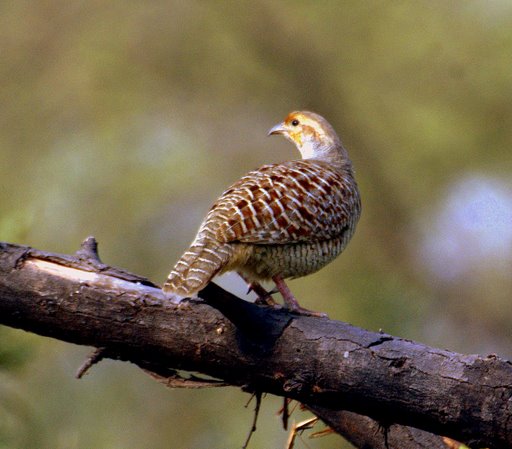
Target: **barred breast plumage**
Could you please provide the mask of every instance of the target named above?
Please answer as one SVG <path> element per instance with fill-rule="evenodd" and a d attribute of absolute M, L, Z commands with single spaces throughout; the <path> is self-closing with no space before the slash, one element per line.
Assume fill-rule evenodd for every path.
<path fill-rule="evenodd" d="M 190 296 L 198 292 L 217 274 L 234 270 L 250 281 L 273 279 L 289 307 L 295 310 L 301 310 L 283 280 L 307 275 L 320 269 L 341 254 L 354 232 L 361 210 L 359 194 L 348 155 L 335 132 L 325 119 L 311 112 L 295 112 L 288 115 L 284 122 L 271 129 L 269 134 L 281 134 L 294 143 L 301 152 L 304 159 L 263 166 L 247 174 L 225 191 L 211 208 L 190 247 L 177 262 L 164 286 L 164 291 L 184 296 Z"/>

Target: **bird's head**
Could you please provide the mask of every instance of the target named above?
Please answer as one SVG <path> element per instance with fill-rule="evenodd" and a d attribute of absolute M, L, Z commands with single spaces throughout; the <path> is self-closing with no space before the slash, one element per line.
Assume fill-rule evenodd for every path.
<path fill-rule="evenodd" d="M 337 148 L 343 148 L 339 139 L 336 133 L 330 124 L 321 116 L 315 113 L 307 111 L 297 111 L 289 114 L 284 121 L 276 125 L 269 130 L 269 135 L 274 135 L 278 134 L 283 135 L 286 139 L 295 144 L 298 149 L 301 153 L 303 159 L 320 158 L 327 153 Z"/>

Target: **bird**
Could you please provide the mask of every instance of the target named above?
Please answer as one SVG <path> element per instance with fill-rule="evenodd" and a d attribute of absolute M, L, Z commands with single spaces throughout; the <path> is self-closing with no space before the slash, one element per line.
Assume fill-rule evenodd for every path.
<path fill-rule="evenodd" d="M 261 302 L 269 304 L 264 297 L 266 290 L 260 285 L 261 281 L 273 280 L 288 309 L 299 314 L 316 314 L 300 306 L 285 281 L 314 273 L 335 259 L 345 248 L 354 233 L 361 211 L 361 200 L 352 164 L 347 151 L 333 128 L 325 118 L 311 111 L 295 111 L 288 114 L 284 120 L 270 129 L 267 135 L 280 135 L 295 145 L 301 155 L 300 159 L 265 165 L 248 173 L 225 190 L 209 210 L 189 248 L 176 263 L 163 286 L 164 293 L 187 297 L 197 294 L 217 275 L 230 271 L 236 271 L 260 297 Z"/>

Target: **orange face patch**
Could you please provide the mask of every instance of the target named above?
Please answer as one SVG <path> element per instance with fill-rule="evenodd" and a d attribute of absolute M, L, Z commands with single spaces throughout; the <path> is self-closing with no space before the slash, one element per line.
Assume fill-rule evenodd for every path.
<path fill-rule="evenodd" d="M 293 120 L 297 120 L 300 122 L 302 122 L 304 118 L 303 114 L 297 113 L 298 112 L 293 112 L 289 114 L 288 114 L 286 118 L 285 119 L 285 123 L 290 126 Z"/>
<path fill-rule="evenodd" d="M 317 128 L 316 122 L 312 122 L 310 118 L 303 114 L 294 112 L 287 116 L 284 122 L 288 130 L 288 137 L 300 147 L 304 144 L 304 140 L 318 139 L 320 138 L 321 130 Z M 309 138 L 304 139 L 307 135 Z"/>

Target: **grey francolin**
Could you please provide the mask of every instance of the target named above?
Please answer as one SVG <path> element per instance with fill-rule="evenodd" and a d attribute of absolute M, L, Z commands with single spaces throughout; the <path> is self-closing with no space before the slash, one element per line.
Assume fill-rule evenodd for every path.
<path fill-rule="evenodd" d="M 303 159 L 264 166 L 247 174 L 225 191 L 213 205 L 200 227 L 195 239 L 173 268 L 163 288 L 164 292 L 186 297 L 196 294 L 216 275 L 229 271 L 237 271 L 258 292 L 264 291 L 257 281 L 273 279 L 289 309 L 298 312 L 308 312 L 301 308 L 284 282 L 285 278 L 297 278 L 315 272 L 336 258 L 343 250 L 354 233 L 361 211 L 360 196 L 348 154 L 331 125 L 321 116 L 311 112 L 291 112 L 284 121 L 270 129 L 269 135 L 279 134 L 295 144 Z"/>

